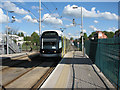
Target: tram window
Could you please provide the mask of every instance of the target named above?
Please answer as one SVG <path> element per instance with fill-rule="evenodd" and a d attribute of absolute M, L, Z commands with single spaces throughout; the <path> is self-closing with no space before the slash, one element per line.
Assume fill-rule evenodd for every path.
<path fill-rule="evenodd" d="M 59 40 L 59 48 L 62 48 L 62 42 L 63 41 Z"/>

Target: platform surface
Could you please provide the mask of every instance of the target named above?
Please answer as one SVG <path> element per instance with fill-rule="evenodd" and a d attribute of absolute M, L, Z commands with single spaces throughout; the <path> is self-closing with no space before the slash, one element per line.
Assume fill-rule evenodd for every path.
<path fill-rule="evenodd" d="M 23 52 L 25 53 L 21 53 L 9 54 L 0 55 L 0 60 L 7 59 L 8 58 L 12 58 L 19 57 L 25 55 L 31 55 L 39 53 L 37 52 Z"/>
<path fill-rule="evenodd" d="M 72 52 L 68 52 L 64 57 L 61 62 L 60 62 L 52 73 L 45 82 L 42 86 L 41 89 L 46 88 L 114 88 L 112 84 L 105 78 L 107 80 L 102 80 L 99 74 L 99 73 L 96 72 L 93 66 L 93 64 L 91 60 L 85 56 L 83 56 L 81 51 L 70 51 Z M 103 75 L 102 77 L 104 77 Z"/>

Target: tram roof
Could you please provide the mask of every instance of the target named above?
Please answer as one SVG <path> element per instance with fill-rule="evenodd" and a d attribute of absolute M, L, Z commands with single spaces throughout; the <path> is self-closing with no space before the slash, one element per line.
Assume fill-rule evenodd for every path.
<path fill-rule="evenodd" d="M 44 32 L 51 31 L 58 32 L 56 33 L 60 36 L 63 36 L 63 32 L 62 32 L 59 30 L 44 30 L 43 32 L 42 30 L 42 35 Z"/>

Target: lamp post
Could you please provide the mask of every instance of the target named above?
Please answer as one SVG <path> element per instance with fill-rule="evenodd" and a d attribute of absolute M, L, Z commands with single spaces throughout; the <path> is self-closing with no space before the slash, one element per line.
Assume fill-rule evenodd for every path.
<path fill-rule="evenodd" d="M 82 37 L 82 47 L 83 57 L 84 55 L 84 42 L 83 35 L 84 37 L 83 26 L 83 17 L 82 10 L 82 6 L 81 9 L 81 25 Z"/>
<path fill-rule="evenodd" d="M 77 25 L 81 25 L 81 29 L 82 33 L 81 32 L 82 42 L 82 51 L 84 57 L 84 42 L 83 38 L 84 34 L 83 29 L 83 18 L 82 7 L 81 8 L 81 24 L 79 24 Z M 73 19 L 73 25 L 77 24 L 76 23 L 75 24 L 75 19 Z M 73 7 L 73 9 L 77 9 L 79 7 Z"/>
<path fill-rule="evenodd" d="M 8 10 L 7 13 L 7 54 L 9 54 L 9 42 L 8 31 L 8 22 L 9 24 L 8 19 Z"/>
<path fill-rule="evenodd" d="M 7 11 L 6 9 L 7 15 L 7 54 L 9 54 L 9 42 L 8 29 L 9 29 L 8 26 L 9 20 L 8 22 L 9 17 L 8 16 L 8 12 L 13 13 L 15 11 Z M 15 20 L 15 17 L 14 18 Z"/>
<path fill-rule="evenodd" d="M 40 41 L 39 45 L 41 46 L 41 0 L 39 0 L 39 35 Z M 40 46 L 39 53 L 41 48 Z"/>
<path fill-rule="evenodd" d="M 39 0 L 39 37 L 41 34 L 41 0 Z"/>

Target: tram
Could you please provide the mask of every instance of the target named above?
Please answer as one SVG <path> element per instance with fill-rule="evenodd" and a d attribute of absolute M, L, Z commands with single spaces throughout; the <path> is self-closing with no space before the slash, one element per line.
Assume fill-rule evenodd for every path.
<path fill-rule="evenodd" d="M 40 42 L 40 56 L 45 57 L 60 57 L 60 58 L 64 56 L 64 55 L 68 50 L 70 41 L 68 41 L 70 40 L 66 38 L 60 30 L 44 30 L 41 35 Z"/>

